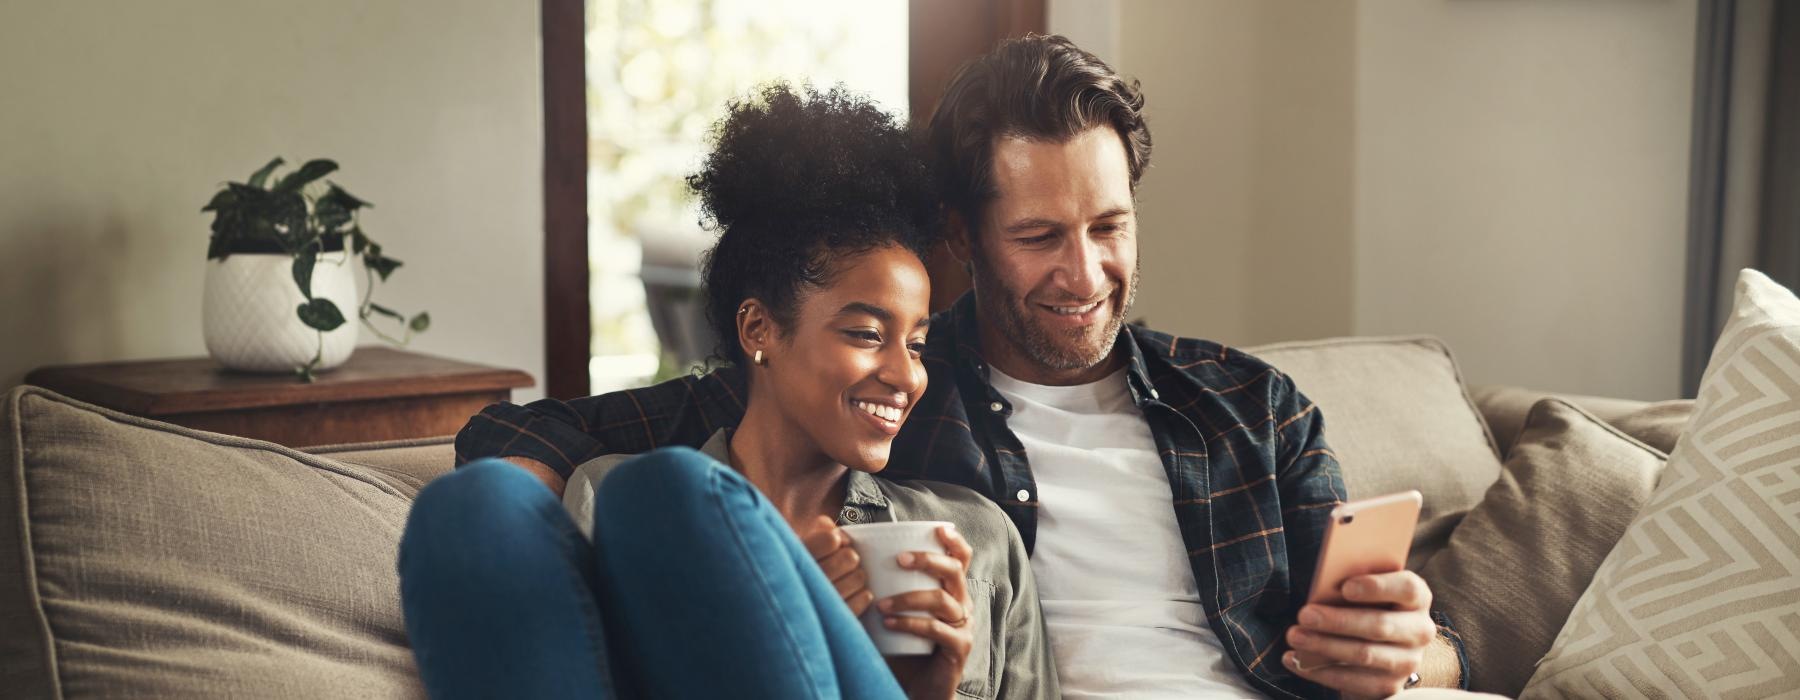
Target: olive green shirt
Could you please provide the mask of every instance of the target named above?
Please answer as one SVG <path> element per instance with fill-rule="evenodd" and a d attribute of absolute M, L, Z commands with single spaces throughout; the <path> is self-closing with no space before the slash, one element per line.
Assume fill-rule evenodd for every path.
<path fill-rule="evenodd" d="M 844 505 L 837 519 L 840 525 L 897 521 L 938 520 L 954 523 L 973 550 L 967 576 L 974 644 L 957 691 L 961 697 L 1018 700 L 1060 697 L 1060 693 L 1029 561 L 1021 539 L 1011 520 L 992 502 L 968 488 L 932 481 L 895 482 L 850 469 Z M 584 535 L 592 538 L 595 490 L 609 471 L 636 455 L 605 455 L 582 464 L 570 475 L 563 500 Z M 730 466 L 728 431 L 716 431 L 699 451 L 724 465 Z"/>

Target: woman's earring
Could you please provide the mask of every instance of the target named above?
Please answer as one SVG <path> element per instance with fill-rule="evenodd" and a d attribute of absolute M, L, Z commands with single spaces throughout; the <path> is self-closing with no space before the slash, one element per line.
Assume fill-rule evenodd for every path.
<path fill-rule="evenodd" d="M 760 350 L 755 351 L 753 359 L 754 364 L 761 366 L 765 364 L 763 351 L 759 349 Z"/>

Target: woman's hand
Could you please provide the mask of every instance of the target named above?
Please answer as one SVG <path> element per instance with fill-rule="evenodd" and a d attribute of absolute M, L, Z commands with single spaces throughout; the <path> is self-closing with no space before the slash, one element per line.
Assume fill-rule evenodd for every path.
<path fill-rule="evenodd" d="M 820 516 L 814 522 L 814 526 L 802 537 L 802 541 L 810 554 L 834 585 L 838 593 L 854 614 L 860 616 L 873 602 L 874 594 L 867 588 L 868 577 L 861 565 L 859 556 L 849 544 L 849 539 L 831 518 Z"/>
<path fill-rule="evenodd" d="M 966 582 L 966 573 L 972 554 L 972 548 L 952 526 L 941 526 L 937 533 L 946 553 L 908 552 L 898 555 L 898 563 L 902 568 L 930 574 L 941 582 L 941 588 L 907 593 L 883 599 L 877 605 L 889 629 L 910 633 L 934 642 L 937 647 L 931 656 L 887 656 L 888 664 L 911 699 L 953 697 L 973 645 L 970 605 Z M 897 615 L 907 611 L 925 611 L 930 617 Z"/>

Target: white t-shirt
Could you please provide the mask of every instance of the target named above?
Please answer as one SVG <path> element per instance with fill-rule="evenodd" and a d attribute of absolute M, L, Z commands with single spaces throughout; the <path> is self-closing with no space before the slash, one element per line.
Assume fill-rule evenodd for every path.
<path fill-rule="evenodd" d="M 1260 698 L 1236 670 L 1208 624 L 1174 512 L 1171 488 L 1144 415 L 1132 401 L 1123 369 L 1095 383 L 1075 386 L 1043 386 L 1020 381 L 993 370 L 991 383 L 1014 407 L 1007 424 L 1023 444 L 1039 491 L 1036 543 L 1031 559 L 1064 698 Z"/>

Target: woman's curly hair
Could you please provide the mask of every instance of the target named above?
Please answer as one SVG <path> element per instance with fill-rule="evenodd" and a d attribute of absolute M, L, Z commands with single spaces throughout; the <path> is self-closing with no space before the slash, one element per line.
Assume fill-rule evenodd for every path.
<path fill-rule="evenodd" d="M 898 244 L 922 256 L 938 236 L 938 200 L 920 145 L 902 124 L 869 101 L 839 86 L 824 92 L 775 83 L 760 87 L 749 97 L 733 101 L 712 134 L 714 145 L 701 170 L 686 179 L 700 197 L 704 223 L 721 233 L 717 243 L 706 253 L 702 265 L 708 319 L 718 339 L 716 354 L 720 360 L 741 365 L 744 355 L 737 340 L 736 311 L 746 299 L 757 298 L 767 305 L 779 329 L 790 329 L 805 290 L 828 285 L 842 262 L 874 249 Z"/>

